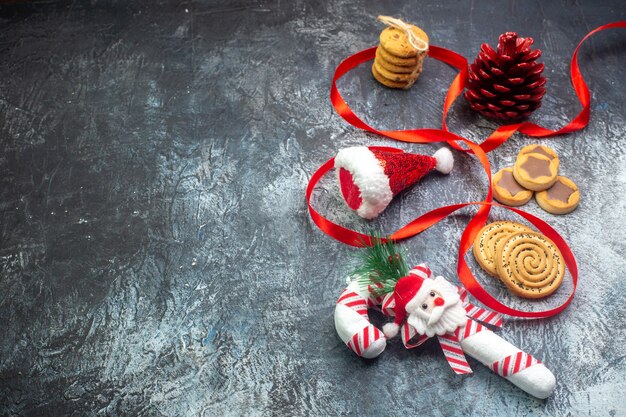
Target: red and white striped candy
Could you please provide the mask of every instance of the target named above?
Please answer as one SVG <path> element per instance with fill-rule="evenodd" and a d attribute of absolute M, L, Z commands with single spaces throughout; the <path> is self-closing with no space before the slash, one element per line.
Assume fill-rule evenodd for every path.
<path fill-rule="evenodd" d="M 456 333 L 460 341 L 461 341 L 487 328 L 479 323 L 468 318 L 464 327 L 457 329 Z"/>
<path fill-rule="evenodd" d="M 409 273 L 411 275 L 415 275 L 425 279 L 428 279 L 432 277 L 432 272 L 426 263 L 421 263 L 410 270 Z"/>
<path fill-rule="evenodd" d="M 368 306 L 367 300 L 363 298 L 360 294 L 346 287 L 342 293 L 339 298 L 336 304 L 341 304 L 345 306 L 350 308 L 365 318 L 368 318 L 367 308 Z"/>
<path fill-rule="evenodd" d="M 538 398 L 546 398 L 553 392 L 556 382 L 554 375 L 540 362 L 478 323 L 469 320 L 465 325 L 457 331 L 463 352 L 476 359 L 495 372 L 523 390 Z"/>
<path fill-rule="evenodd" d="M 370 324 L 353 335 L 352 339 L 347 344 L 348 347 L 359 356 L 368 357 L 376 357 L 379 353 L 373 356 L 370 350 L 368 354 L 368 348 L 371 348 L 374 342 L 384 339 L 385 337 L 379 329 Z"/>
<path fill-rule="evenodd" d="M 489 368 L 496 373 L 503 377 L 507 377 L 515 374 L 531 366 L 542 363 L 541 362 L 526 352 L 520 351 L 515 354 L 508 356 L 502 360 L 494 362 Z"/>
<path fill-rule="evenodd" d="M 395 317 L 395 300 L 394 295 L 393 293 L 389 293 L 384 297 L 381 305 L 381 309 L 384 315 Z"/>
<path fill-rule="evenodd" d="M 379 355 L 384 349 L 386 345 L 386 339 L 382 331 L 371 324 L 368 316 L 367 309 L 369 305 L 374 305 L 375 301 L 371 299 L 368 291 L 361 289 L 357 282 L 353 280 L 341 294 L 336 304 L 334 317 L 336 330 L 339 336 L 348 347 L 359 356 L 366 358 L 373 358 Z"/>
<path fill-rule="evenodd" d="M 375 290 L 379 289 L 383 287 L 382 284 L 378 283 L 374 284 L 368 285 L 368 290 L 369 294 L 368 301 L 369 301 L 368 305 L 371 307 L 381 305 L 385 296 L 384 295 L 376 296 L 373 295 Z"/>

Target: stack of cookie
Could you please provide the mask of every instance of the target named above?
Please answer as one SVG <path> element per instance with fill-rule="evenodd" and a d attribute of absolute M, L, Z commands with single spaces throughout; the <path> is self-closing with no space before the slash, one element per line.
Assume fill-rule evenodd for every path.
<path fill-rule="evenodd" d="M 528 145 L 519 152 L 514 166 L 505 168 L 497 172 L 493 177 L 493 194 L 495 199 L 501 203 L 511 206 L 520 206 L 527 203 L 535 192 L 537 203 L 546 211 L 553 214 L 565 214 L 574 210 L 578 206 L 580 193 L 575 183 L 566 177 L 558 175 L 560 161 L 555 151 L 547 146 L 539 145 Z"/>
<path fill-rule="evenodd" d="M 500 279 L 512 293 L 525 298 L 541 298 L 552 294 L 560 285 L 563 279 L 565 271 L 565 264 L 561 253 L 554 243 L 547 237 L 521 224 L 509 221 L 499 221 L 485 225 L 478 234 L 473 245 L 473 254 L 480 266 L 491 275 Z"/>
<path fill-rule="evenodd" d="M 372 68 L 372 72 L 377 81 L 383 85 L 391 88 L 408 89 L 413 85 L 421 73 L 424 59 L 427 53 L 427 50 L 420 51 L 413 46 L 409 40 L 407 35 L 407 31 L 392 26 L 384 29 L 380 35 L 380 44 L 377 49 L 375 59 Z M 413 25 L 406 25 L 407 30 L 411 30 L 415 37 L 424 42 L 424 46 L 428 44 L 428 37 L 424 31 Z"/>

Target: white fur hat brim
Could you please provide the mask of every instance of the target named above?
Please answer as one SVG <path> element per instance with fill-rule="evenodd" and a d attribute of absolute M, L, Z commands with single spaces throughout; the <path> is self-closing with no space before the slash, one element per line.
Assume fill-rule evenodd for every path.
<path fill-rule="evenodd" d="M 389 180 L 375 155 L 366 147 L 352 147 L 343 149 L 339 152 L 335 158 L 335 165 L 338 181 L 340 168 L 344 168 L 352 175 L 352 179 L 354 183 L 359 189 L 362 201 L 356 212 L 360 216 L 366 219 L 373 219 L 385 209 L 393 198 L 393 194 L 389 184 Z"/>

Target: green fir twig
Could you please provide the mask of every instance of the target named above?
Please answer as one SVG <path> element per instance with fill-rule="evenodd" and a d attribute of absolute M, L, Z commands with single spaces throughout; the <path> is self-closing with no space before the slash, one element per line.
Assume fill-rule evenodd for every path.
<path fill-rule="evenodd" d="M 390 238 L 383 242 L 380 232 L 370 231 L 370 235 L 373 243 L 371 246 L 364 244 L 364 248 L 360 249 L 356 254 L 358 261 L 357 267 L 353 270 L 352 275 L 356 277 L 358 284 L 364 288 L 371 285 L 371 293 L 377 297 L 393 292 L 397 281 L 408 274 L 409 270 L 408 266 L 405 260 L 404 254 L 395 244 Z"/>

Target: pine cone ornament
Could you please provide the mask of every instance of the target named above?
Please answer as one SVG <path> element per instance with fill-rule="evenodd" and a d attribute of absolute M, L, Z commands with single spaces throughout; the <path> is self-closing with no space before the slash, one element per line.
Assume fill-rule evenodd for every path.
<path fill-rule="evenodd" d="M 531 50 L 531 46 L 534 42 L 532 38 L 521 38 L 514 32 L 506 32 L 500 36 L 496 52 L 487 43 L 481 44 L 481 50 L 470 68 L 467 88 L 464 95 L 471 108 L 487 117 L 504 120 L 513 120 L 526 118 L 535 110 L 541 106 L 541 100 L 546 91 L 544 87 L 546 80 L 542 75 L 544 64 L 535 61 L 542 55 L 539 49 Z"/>

